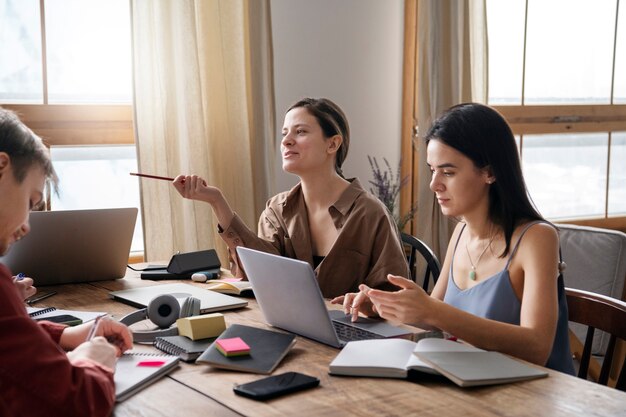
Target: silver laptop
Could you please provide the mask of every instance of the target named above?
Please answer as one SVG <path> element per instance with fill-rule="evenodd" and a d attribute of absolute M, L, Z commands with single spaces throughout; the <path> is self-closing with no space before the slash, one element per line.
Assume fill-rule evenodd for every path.
<path fill-rule="evenodd" d="M 141 308 L 147 307 L 151 300 L 156 297 L 163 294 L 171 294 L 182 304 L 185 298 L 192 296 L 199 299 L 201 303 L 200 308 L 200 313 L 203 314 L 218 311 L 233 309 L 247 306 L 248 302 L 244 299 L 238 298 L 206 289 L 183 283 L 175 283 L 173 284 L 156 285 L 111 292 L 110 294 L 113 299 Z"/>
<path fill-rule="evenodd" d="M 266 322 L 271 325 L 335 347 L 343 347 L 348 341 L 355 340 L 401 337 L 408 337 L 412 334 L 406 329 L 390 325 L 383 320 L 361 318 L 355 323 L 339 309 L 328 311 L 312 267 L 306 262 L 270 254 L 238 246 L 237 252 L 245 270 Z"/>
<path fill-rule="evenodd" d="M 124 277 L 137 215 L 137 208 L 112 208 L 102 209 L 30 212 L 30 232 L 23 239 L 14 243 L 5 256 L 0 258 L 0 263 L 4 263 L 14 274 L 22 273 L 34 279 L 36 286 L 40 286 L 115 279 Z"/>

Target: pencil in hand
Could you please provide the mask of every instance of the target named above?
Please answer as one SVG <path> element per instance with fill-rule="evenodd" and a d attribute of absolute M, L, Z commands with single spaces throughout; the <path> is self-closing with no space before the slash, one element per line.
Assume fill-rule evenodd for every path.
<path fill-rule="evenodd" d="M 86 338 L 86 341 L 88 341 L 92 340 L 96 333 L 99 326 L 99 323 L 102 317 L 104 317 L 104 315 L 100 315 L 95 318 L 94 323 L 89 332 Z"/>
<path fill-rule="evenodd" d="M 156 179 L 170 181 L 174 181 L 174 178 L 161 176 L 147 174 L 137 173 L 132 173 L 131 171 L 130 175 L 141 177 Z"/>

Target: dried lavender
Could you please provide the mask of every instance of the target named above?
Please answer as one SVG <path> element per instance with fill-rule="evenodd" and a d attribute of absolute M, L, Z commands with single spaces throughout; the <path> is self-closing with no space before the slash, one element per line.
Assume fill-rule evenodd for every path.
<path fill-rule="evenodd" d="M 412 219 L 417 208 L 416 204 L 412 205 L 410 211 L 404 215 L 400 216 L 396 208 L 401 189 L 408 183 L 409 176 L 401 177 L 401 164 L 399 163 L 396 172 L 392 169 L 387 159 L 383 158 L 385 168 L 381 170 L 376 158 L 368 156 L 369 161 L 373 176 L 373 180 L 368 182 L 373 186 L 369 191 L 382 201 L 394 218 L 399 229 L 402 230 L 405 224 Z"/>

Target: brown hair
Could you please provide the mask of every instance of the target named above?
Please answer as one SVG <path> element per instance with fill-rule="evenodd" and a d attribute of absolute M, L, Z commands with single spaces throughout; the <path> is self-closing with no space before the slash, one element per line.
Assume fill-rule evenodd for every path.
<path fill-rule="evenodd" d="M 14 112 L 0 108 L 0 151 L 8 154 L 11 159 L 12 171 L 15 178 L 18 183 L 22 182 L 33 165 L 38 165 L 43 169 L 45 177 L 49 181 L 56 187 L 58 182 L 58 178 L 51 161 L 48 150 L 41 139 L 36 135 L 25 125 L 20 120 Z"/>

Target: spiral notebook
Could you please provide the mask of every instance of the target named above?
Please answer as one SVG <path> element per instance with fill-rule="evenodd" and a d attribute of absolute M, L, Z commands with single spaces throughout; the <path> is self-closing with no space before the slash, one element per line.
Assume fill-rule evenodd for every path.
<path fill-rule="evenodd" d="M 30 307 L 26 307 L 27 312 L 29 316 L 37 320 L 50 318 L 55 316 L 68 315 L 74 316 L 82 320 L 83 323 L 93 320 L 99 316 L 105 315 L 108 313 L 102 312 L 83 311 L 73 310 L 68 310 L 58 309 L 54 307 L 46 307 L 40 308 Z"/>
<path fill-rule="evenodd" d="M 116 401 L 120 402 L 125 400 L 147 386 L 166 375 L 177 367 L 179 361 L 179 357 L 163 354 L 159 354 L 130 351 L 125 353 L 118 359 L 114 376 L 116 395 Z"/>
<path fill-rule="evenodd" d="M 178 357 L 186 362 L 191 362 L 196 360 L 211 344 L 216 338 L 211 338 L 196 340 L 192 340 L 184 336 L 176 335 L 178 336 L 171 336 L 157 337 L 155 340 L 155 347 L 165 352 Z"/>

